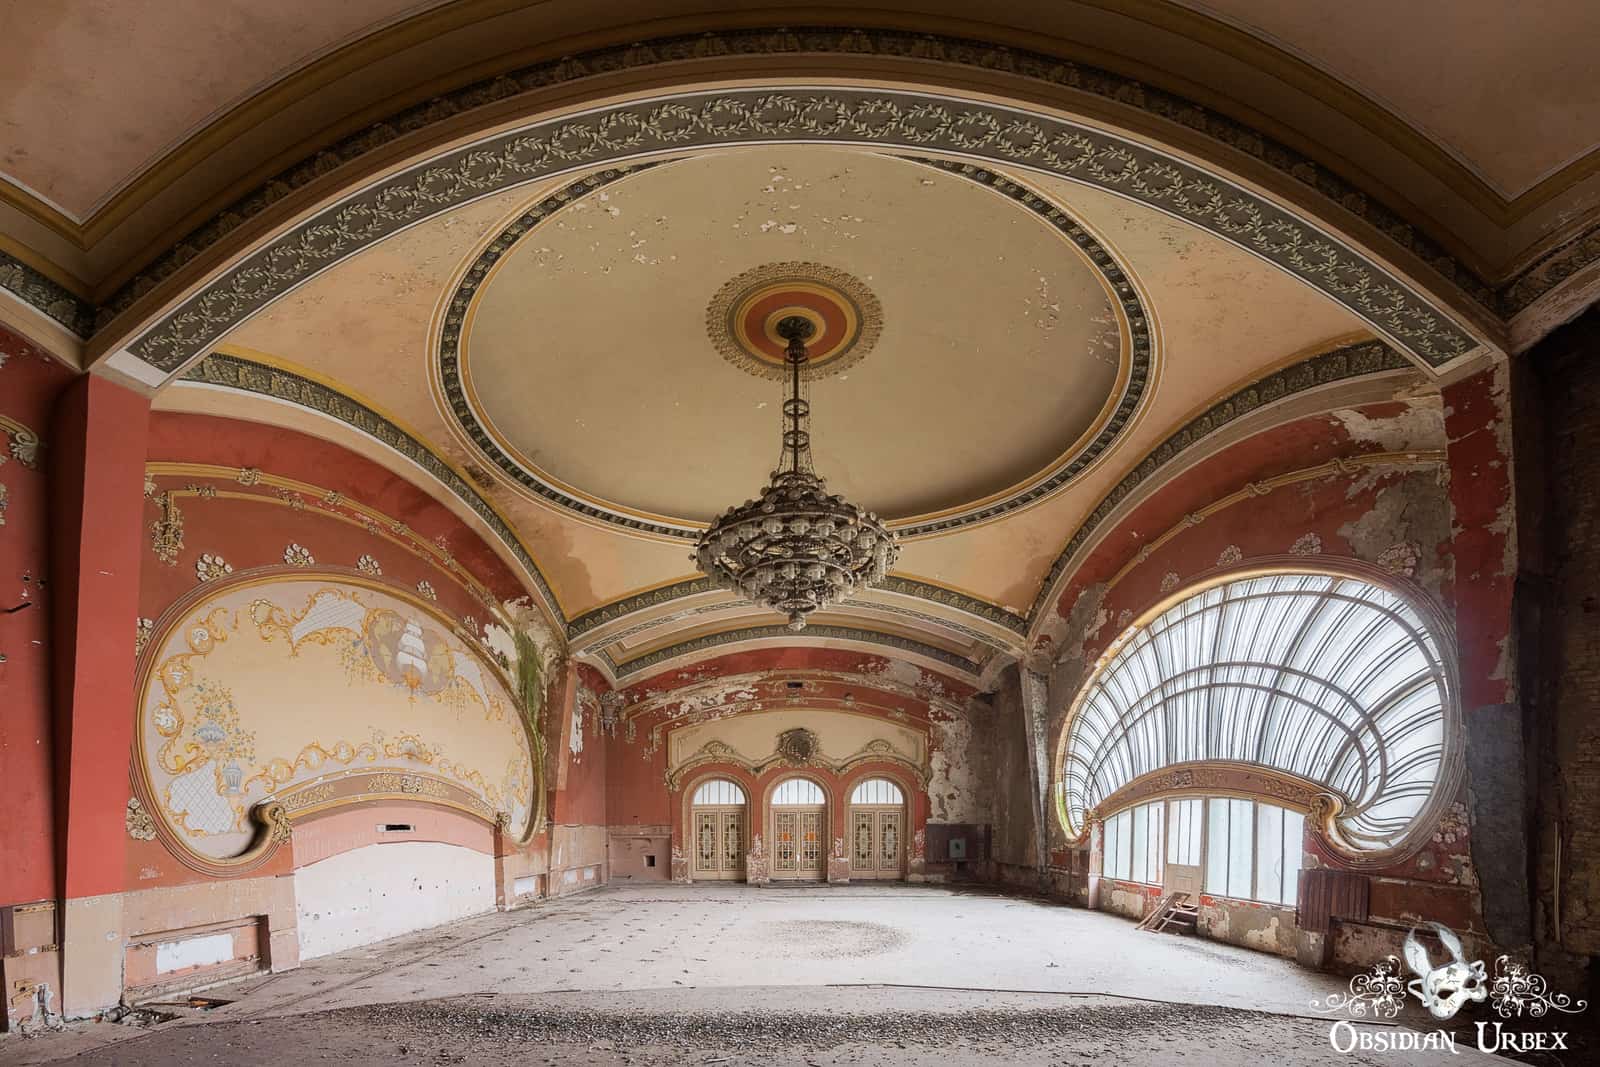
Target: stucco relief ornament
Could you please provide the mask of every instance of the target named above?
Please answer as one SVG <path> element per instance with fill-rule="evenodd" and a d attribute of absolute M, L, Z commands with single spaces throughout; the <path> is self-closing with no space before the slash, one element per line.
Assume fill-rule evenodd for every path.
<path fill-rule="evenodd" d="M 430 582 L 426 580 L 418 581 L 417 588 L 418 593 L 426 599 L 430 601 L 437 601 L 437 594 Z"/>
<path fill-rule="evenodd" d="M 1391 546 L 1379 554 L 1376 562 L 1389 573 L 1409 577 L 1414 576 L 1421 560 L 1421 546 L 1415 542 L 1402 542 Z"/>
<path fill-rule="evenodd" d="M 262 478 L 262 470 L 252 467 L 245 468 L 240 468 L 236 477 L 238 483 L 244 486 L 253 486 L 259 484 Z"/>
<path fill-rule="evenodd" d="M 154 621 L 146 617 L 137 618 L 135 640 L 135 657 L 139 656 L 152 638 Z"/>
<path fill-rule="evenodd" d="M 6 513 L 9 506 L 9 489 L 2 483 L 0 483 L 0 526 L 5 526 L 5 521 Z"/>
<path fill-rule="evenodd" d="M 1181 580 L 1179 575 L 1175 572 L 1167 572 L 1160 581 L 1160 592 L 1167 593 L 1177 588 Z"/>
<path fill-rule="evenodd" d="M 1315 533 L 1306 533 L 1295 541 L 1289 548 L 1289 554 L 1297 556 L 1309 556 L 1321 554 L 1323 546 L 1320 537 Z"/>
<path fill-rule="evenodd" d="M 137 798 L 130 797 L 127 802 L 125 816 L 125 825 L 127 832 L 131 838 L 145 841 L 154 840 L 156 836 L 156 828 L 153 818 Z"/>
<path fill-rule="evenodd" d="M 170 491 L 161 494 L 157 501 L 162 516 L 151 524 L 150 529 L 152 549 L 158 560 L 170 566 L 175 566 L 178 553 L 184 548 L 183 535 L 183 519 Z"/>
<path fill-rule="evenodd" d="M 291 543 L 284 549 L 283 558 L 285 563 L 292 566 L 307 567 L 314 565 L 315 561 L 311 552 L 297 543 Z"/>
<path fill-rule="evenodd" d="M 221 578 L 233 572 L 233 567 L 220 556 L 209 553 L 203 553 L 196 561 L 195 567 L 197 580 L 203 582 Z"/>
<path fill-rule="evenodd" d="M 1217 560 L 1217 566 L 1221 567 L 1234 566 L 1241 562 L 1243 558 L 1243 553 L 1239 546 L 1230 544 L 1223 549 Z"/>
<path fill-rule="evenodd" d="M 777 754 L 785 760 L 794 764 L 806 764 L 815 759 L 820 750 L 819 740 L 814 732 L 801 726 L 781 732 L 778 738 L 776 748 Z"/>
<path fill-rule="evenodd" d="M 381 564 L 371 554 L 363 554 L 357 561 L 357 569 L 362 573 L 372 577 L 378 577 L 382 575 Z"/>

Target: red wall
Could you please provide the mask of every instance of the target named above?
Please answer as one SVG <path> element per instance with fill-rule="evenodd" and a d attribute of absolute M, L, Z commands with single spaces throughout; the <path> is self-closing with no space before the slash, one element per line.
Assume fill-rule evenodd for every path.
<path fill-rule="evenodd" d="M 316 570 L 355 570 L 357 560 L 368 553 L 381 562 L 383 583 L 413 596 L 422 580 L 433 586 L 439 609 L 456 620 L 475 619 L 478 634 L 492 615 L 477 593 L 447 569 L 400 546 L 386 527 L 375 531 L 361 524 L 347 502 L 326 502 L 315 494 L 287 492 L 264 481 L 247 487 L 234 475 L 208 476 L 186 473 L 156 476 L 145 506 L 145 526 L 160 519 L 159 492 L 193 486 L 215 488 L 218 497 L 179 496 L 184 544 L 173 565 L 157 559 L 146 535 L 142 545 L 140 615 L 158 623 L 179 599 L 197 589 L 196 562 L 203 553 L 222 557 L 237 573 L 258 567 L 293 573 L 282 557 L 290 542 L 312 551 Z M 250 468 L 332 491 L 401 522 L 434 545 L 445 546 L 499 602 L 526 595 L 510 569 L 478 535 L 441 504 L 394 473 L 337 446 L 305 435 L 252 423 L 198 415 L 157 413 L 152 420 L 148 461 Z M 124 881 L 128 890 L 203 881 L 208 877 L 184 866 L 157 841 L 128 840 Z M 294 850 L 284 849 L 252 875 L 287 873 L 298 860 Z M 306 825 L 308 846 L 320 856 L 329 848 L 317 818 Z M 388 805 L 364 812 L 357 824 L 383 819 L 391 806 L 397 822 L 411 809 Z M 337 825 L 330 823 L 337 851 L 368 842 L 335 833 Z M 476 841 L 490 832 L 479 823 L 465 832 Z M 542 838 L 529 846 L 543 850 Z"/>
<path fill-rule="evenodd" d="M 0 466 L 0 484 L 7 486 L 8 502 L 0 532 L 0 652 L 6 659 L 0 666 L 0 807 L 5 813 L 0 839 L 0 906 L 54 897 L 54 824 L 52 790 L 51 644 L 48 576 L 50 541 L 48 475 L 53 407 L 63 389 L 74 379 L 74 373 L 0 326 L 0 414 L 23 424 L 44 442 L 35 470 L 13 457 Z M 8 438 L 0 434 L 0 453 L 10 457 Z"/>

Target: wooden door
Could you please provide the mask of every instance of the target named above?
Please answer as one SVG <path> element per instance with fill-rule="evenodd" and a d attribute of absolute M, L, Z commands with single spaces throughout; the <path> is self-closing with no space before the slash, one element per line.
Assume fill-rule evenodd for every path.
<path fill-rule="evenodd" d="M 825 855 L 824 811 L 819 808 L 775 808 L 773 814 L 772 853 L 772 878 L 779 880 L 820 880 L 823 876 Z"/>
<path fill-rule="evenodd" d="M 692 808 L 693 844 L 693 860 L 692 877 L 696 880 L 729 880 L 742 878 L 744 874 L 744 810 L 742 806 L 697 807 Z"/>
<path fill-rule="evenodd" d="M 851 827 L 851 879 L 899 879 L 902 875 L 903 847 L 903 809 L 896 807 L 869 807 L 857 806 L 852 808 Z"/>

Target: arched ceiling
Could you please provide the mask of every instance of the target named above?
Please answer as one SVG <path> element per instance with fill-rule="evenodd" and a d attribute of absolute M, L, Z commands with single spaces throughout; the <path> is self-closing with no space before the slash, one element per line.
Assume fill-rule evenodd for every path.
<path fill-rule="evenodd" d="M 1057 226 L 980 184 L 923 163 L 875 153 L 782 145 L 669 162 L 595 189 L 523 235 L 480 284 L 459 349 L 467 401 L 513 462 L 569 487 L 576 496 L 615 509 L 702 524 L 756 491 L 777 461 L 783 384 L 718 353 L 736 334 L 727 303 L 713 307 L 729 281 L 759 270 L 798 287 L 793 301 L 778 294 L 753 310 L 778 318 L 812 287 L 860 286 L 874 335 L 810 385 L 814 459 L 830 488 L 893 520 L 963 506 L 1035 478 L 1079 445 L 1105 413 L 1123 370 L 1122 328 L 1105 280 Z M 824 327 L 811 342 L 825 349 L 833 338 Z"/>
<path fill-rule="evenodd" d="M 0 165 L 0 317 L 64 358 L 156 393 L 156 405 L 297 427 L 386 460 L 470 520 L 522 575 L 577 653 L 629 682 L 695 659 L 787 640 L 773 616 L 711 589 L 689 564 L 687 540 L 709 516 L 754 494 L 776 455 L 778 389 L 751 355 L 775 310 L 802 304 L 863 339 L 812 382 L 818 464 L 833 486 L 896 520 L 907 540 L 892 580 L 818 616 L 803 644 L 870 649 L 970 682 L 1019 651 L 1074 535 L 1148 470 L 1204 436 L 1340 390 L 1420 388 L 1534 338 L 1600 283 L 1600 182 L 1586 117 L 1600 81 L 1584 58 L 1586 5 L 1549 5 L 1508 32 L 1503 5 L 1461 4 L 1443 25 L 1368 5 L 1315 14 L 1252 1 L 1070 0 L 973 8 L 956 0 L 882 0 L 881 6 L 746 4 L 733 16 L 692 0 L 595 6 L 571 0 L 366 3 L 171 5 L 139 21 L 84 3 L 10 13 L 0 41 L 0 115 L 11 144 Z"/>

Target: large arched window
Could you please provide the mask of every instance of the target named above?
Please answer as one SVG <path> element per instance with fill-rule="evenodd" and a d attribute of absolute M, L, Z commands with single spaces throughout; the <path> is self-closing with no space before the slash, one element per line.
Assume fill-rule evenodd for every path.
<path fill-rule="evenodd" d="M 1210 761 L 1270 768 L 1324 789 L 1341 801 L 1335 828 L 1345 844 L 1358 851 L 1394 848 L 1430 803 L 1446 753 L 1448 688 L 1437 642 L 1413 606 L 1391 590 L 1352 577 L 1306 573 L 1282 573 L 1227 581 L 1199 591 L 1119 637 L 1078 697 L 1068 720 L 1057 787 L 1061 815 L 1070 833 L 1080 833 L 1090 812 L 1120 789 L 1144 775 L 1175 764 Z"/>

